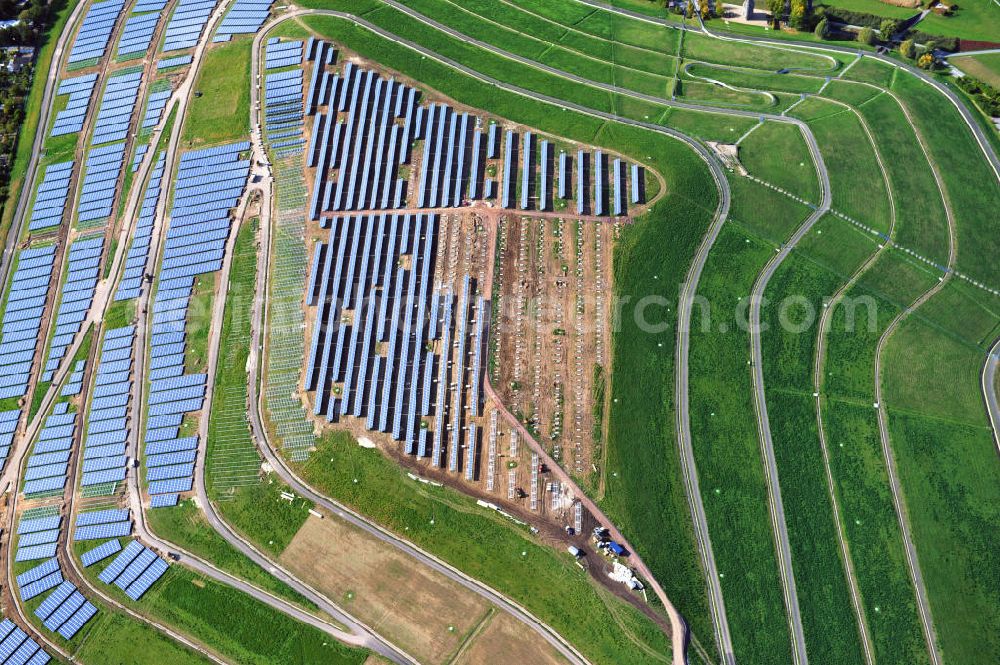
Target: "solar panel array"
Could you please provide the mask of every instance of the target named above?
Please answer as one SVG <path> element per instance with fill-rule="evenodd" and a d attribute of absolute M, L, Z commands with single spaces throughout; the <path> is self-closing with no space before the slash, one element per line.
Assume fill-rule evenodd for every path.
<path fill-rule="evenodd" d="M 221 22 L 216 33 L 217 41 L 226 40 L 234 34 L 253 34 L 257 32 L 266 20 L 269 14 L 269 9 L 274 0 L 235 0 L 231 8 Z"/>
<path fill-rule="evenodd" d="M 189 48 L 196 45 L 202 31 L 216 4 L 216 0 L 179 0 L 166 28 L 162 52 L 167 52 Z"/>
<path fill-rule="evenodd" d="M 106 221 L 112 212 L 118 178 L 123 168 L 125 143 L 115 143 L 109 145 L 92 148 L 87 156 L 85 173 L 77 210 L 78 225 L 82 228 L 94 227 Z"/>
<path fill-rule="evenodd" d="M 36 346 L 40 331 L 41 321 L 52 275 L 55 249 L 54 245 L 25 249 L 18 254 L 18 262 L 11 281 L 8 297 L 4 307 L 0 329 L 0 399 L 23 396 L 26 392 Z"/>
<path fill-rule="evenodd" d="M 69 95 L 65 108 L 57 113 L 49 136 L 57 136 L 76 133 L 82 130 L 85 119 L 90 107 L 90 97 L 97 79 L 97 73 L 91 73 L 67 79 L 61 81 L 56 92 L 57 96 Z"/>
<path fill-rule="evenodd" d="M 22 600 L 26 601 L 60 584 L 63 580 L 57 559 L 51 557 L 42 563 L 18 575 L 16 579 Z"/>
<path fill-rule="evenodd" d="M 101 544 L 85 552 L 81 556 L 81 561 L 84 566 L 88 567 L 114 554 L 118 553 L 122 549 L 119 540 L 115 539 Z"/>
<path fill-rule="evenodd" d="M 195 276 L 220 270 L 231 223 L 230 211 L 238 202 L 248 179 L 250 160 L 240 158 L 240 154 L 249 150 L 249 141 L 186 152 L 181 156 L 176 178 L 173 203 L 159 273 L 159 283 L 152 307 L 153 314 L 150 346 L 149 403 L 145 442 L 149 495 L 174 494 L 191 490 L 193 483 L 194 458 L 191 454 L 165 459 L 160 456 L 196 450 L 198 437 L 179 437 L 179 429 L 185 413 L 201 410 L 204 399 L 206 380 L 205 374 L 184 374 L 186 336 L 184 328 Z"/>
<path fill-rule="evenodd" d="M 84 378 L 85 360 L 81 359 L 76 362 L 67 381 L 60 392 L 60 396 L 65 397 L 70 397 L 78 395 L 81 391 L 83 378 Z"/>
<path fill-rule="evenodd" d="M 142 57 L 148 49 L 161 14 L 158 10 L 152 13 L 134 14 L 126 20 L 117 48 L 117 58 L 124 59 Z"/>
<path fill-rule="evenodd" d="M 149 177 L 131 245 L 126 259 L 124 273 L 114 297 L 116 301 L 132 299 L 139 295 L 148 257 L 153 225 L 161 191 L 161 183 L 165 161 L 165 154 L 162 150 L 158 155 Z"/>
<path fill-rule="evenodd" d="M 449 294 L 431 294 L 439 218 L 435 215 L 397 215 L 393 214 L 324 218 L 322 225 L 331 229 L 328 242 L 320 244 L 313 258 L 306 295 L 306 303 L 317 307 L 305 372 L 305 389 L 315 391 L 314 412 L 333 422 L 346 415 L 366 418 L 366 427 L 391 434 L 396 441 L 402 441 L 407 454 L 428 455 L 432 445 L 439 464 L 446 434 L 444 401 L 450 363 L 427 351 L 426 345 L 441 336 L 443 348 L 451 354 L 453 302 Z M 458 329 L 454 337 L 456 363 L 451 373 L 464 386 L 467 325 L 472 281 L 466 275 L 461 302 L 454 314 Z M 457 467 L 458 433 L 464 412 L 460 399 L 452 410 L 453 450 Z M 437 414 L 433 437 L 420 417 Z M 478 378 L 483 355 L 477 349 L 473 355 L 474 375 Z M 485 306 L 480 304 L 477 315 L 481 321 L 485 319 Z M 437 390 L 434 386 L 434 366 L 439 367 Z M 477 346 L 484 338 L 476 332 Z"/>
<path fill-rule="evenodd" d="M 168 82 L 165 88 L 155 89 L 151 91 L 148 97 L 144 115 L 141 125 L 141 129 L 150 129 L 156 126 L 160 119 L 167 102 L 172 93 Z"/>
<path fill-rule="evenodd" d="M 8 619 L 4 618 L 0 624 L 0 665 L 44 665 L 50 661 L 50 657 L 30 636 Z"/>
<path fill-rule="evenodd" d="M 62 493 L 65 486 L 69 455 L 76 427 L 76 412 L 67 411 L 62 413 L 53 412 L 46 419 L 27 462 L 23 492 L 25 496 L 44 496 Z"/>
<path fill-rule="evenodd" d="M 146 153 L 149 147 L 149 145 L 145 143 L 136 145 L 134 155 L 131 166 L 131 172 L 136 174 Z"/>
<path fill-rule="evenodd" d="M 41 603 L 34 612 L 48 630 L 59 633 L 64 639 L 69 640 L 97 613 L 96 607 L 88 601 L 84 597 L 72 582 L 64 579 Z"/>
<path fill-rule="evenodd" d="M 63 285 L 47 362 L 41 374 L 41 381 L 47 382 L 51 381 L 68 348 L 72 343 L 89 311 L 97 282 L 100 262 L 103 249 L 103 234 L 73 242 L 68 253 L 68 265 L 67 274 Z"/>
<path fill-rule="evenodd" d="M 124 140 L 127 136 L 132 115 L 134 111 L 142 78 L 142 70 L 137 68 L 123 71 L 109 78 L 105 87 L 95 124 L 91 141 L 92 145 Z"/>
<path fill-rule="evenodd" d="M 91 60 L 101 58 L 104 54 L 116 22 L 124 6 L 123 0 L 105 0 L 101 2 L 94 2 L 87 11 L 74 41 L 68 60 L 69 65 L 81 65 Z"/>
<path fill-rule="evenodd" d="M 9 453 L 13 440 L 14 435 L 18 422 L 21 413 L 19 409 L 12 409 L 14 410 L 0 411 L 0 467 L 2 467 Z"/>
<path fill-rule="evenodd" d="M 114 508 L 80 513 L 77 517 L 73 540 L 78 541 L 124 537 L 131 534 L 131 522 L 129 518 L 129 512 L 127 508 L 122 509 Z"/>
<path fill-rule="evenodd" d="M 304 141 L 302 137 L 303 119 L 303 102 L 302 98 L 303 74 L 301 68 L 282 72 L 267 74 L 265 80 L 265 97 L 266 101 L 265 120 L 265 128 L 270 145 L 279 157 L 301 152 Z M 267 52 L 280 47 L 281 42 L 273 46 L 269 44 Z"/>
<path fill-rule="evenodd" d="M 90 408 L 83 454 L 81 487 L 107 486 L 109 495 L 117 484 L 126 478 L 126 443 L 129 433 L 129 420 L 127 413 L 131 395 L 131 382 L 130 375 L 135 331 L 133 325 L 107 330 L 104 337 L 94 382 L 94 388 L 88 396 Z"/>
<path fill-rule="evenodd" d="M 155 11 L 162 11 L 166 6 L 168 0 L 137 0 L 132 9 L 133 13 L 141 13 Z"/>
<path fill-rule="evenodd" d="M 393 80 L 384 80 L 376 72 L 360 69 L 348 61 L 341 76 L 321 69 L 332 51 L 325 42 L 319 42 L 313 77 L 306 99 L 307 111 L 313 115 L 313 137 L 307 152 L 307 165 L 316 169 L 309 211 L 312 218 L 317 220 L 323 211 L 383 210 L 403 208 L 406 191 L 405 180 L 397 177 L 399 166 L 410 161 L 410 144 L 418 135 L 414 119 L 417 106 L 417 91 Z M 337 122 L 338 113 L 344 113 L 345 122 Z M 336 180 L 331 179 L 330 169 L 336 169 Z M 398 118 L 405 119 L 402 125 L 395 123 Z M 325 106 L 327 110 L 321 114 L 319 108 Z"/>
<path fill-rule="evenodd" d="M 265 70 L 277 69 L 289 66 L 301 64 L 303 56 L 303 42 L 298 40 L 288 41 L 283 41 L 278 38 L 269 38 L 267 42 L 265 57 Z"/>
<path fill-rule="evenodd" d="M 28 228 L 33 232 L 55 227 L 61 223 L 67 202 L 69 186 L 74 162 L 70 161 L 50 165 L 46 167 L 42 178 L 37 187 Z"/>
<path fill-rule="evenodd" d="M 137 601 L 166 571 L 168 567 L 167 563 L 156 555 L 153 551 L 143 546 L 138 541 L 132 540 L 120 553 L 99 575 L 99 579 L 107 584 L 113 583 L 120 588 L 132 599 Z"/>
<path fill-rule="evenodd" d="M 183 55 L 162 59 L 157 61 L 157 70 L 160 71 L 176 67 L 185 66 L 191 64 L 193 57 L 190 55 Z"/>

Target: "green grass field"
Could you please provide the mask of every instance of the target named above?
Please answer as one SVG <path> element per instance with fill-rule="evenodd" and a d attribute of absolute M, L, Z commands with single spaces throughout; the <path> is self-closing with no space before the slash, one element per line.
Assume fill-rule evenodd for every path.
<path fill-rule="evenodd" d="M 765 181 L 794 193 L 808 201 L 819 202 L 819 183 L 813 163 L 801 131 L 794 125 L 767 121 L 748 135 L 740 144 L 739 159 L 749 173 Z"/>
<path fill-rule="evenodd" d="M 80 661 L 97 665 L 141 665 L 147 662 L 148 654 L 155 653 L 157 662 L 167 665 L 184 665 L 213 662 L 202 655 L 186 648 L 147 625 L 119 614 L 101 615 L 100 623 L 94 627 L 76 655 Z M 143 645 L 140 650 L 136 645 Z"/>
<path fill-rule="evenodd" d="M 973 56 L 965 56 L 948 59 L 950 63 L 964 72 L 999 89 L 1000 89 L 1000 53 L 989 53 Z"/>
<path fill-rule="evenodd" d="M 764 469 L 758 442 L 748 363 L 749 335 L 734 323 L 759 271 L 774 252 L 772 246 L 749 234 L 734 221 L 729 221 L 715 243 L 699 283 L 698 296 L 705 298 L 710 309 L 695 308 L 691 333 L 690 370 L 691 433 L 703 501 L 724 597 L 740 601 L 727 603 L 726 608 L 735 651 L 749 662 L 784 664 L 791 659 L 790 640 L 769 514 Z"/>
<path fill-rule="evenodd" d="M 193 90 L 201 93 L 201 97 L 193 97 L 189 103 L 182 133 L 182 140 L 186 148 L 191 148 L 247 138 L 250 92 L 250 61 L 252 40 L 237 40 L 231 43 L 209 49 L 206 53 Z"/>

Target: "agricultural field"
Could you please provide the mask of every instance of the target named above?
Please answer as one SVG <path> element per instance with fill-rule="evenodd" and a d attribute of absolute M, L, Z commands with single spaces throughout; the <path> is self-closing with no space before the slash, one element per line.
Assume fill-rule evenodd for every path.
<path fill-rule="evenodd" d="M 286 5 L 78 2 L 60 6 L 51 32 L 40 39 L 0 232 L 0 479 L 8 487 L 3 516 L 0 662 L 146 663 L 561 663 L 1000 663 L 1000 565 L 991 536 L 1000 528 L 1000 405 L 993 382 L 1000 328 L 997 215 L 1000 204 L 1000 138 L 940 66 L 818 36 L 808 27 L 765 30 L 732 17 L 689 18 L 652 0 L 298 0 Z M 915 29 L 968 42 L 999 41 L 988 0 L 971 0 L 946 17 L 930 12 Z M 835 8 L 906 19 L 921 8 L 876 0 L 830 0 Z M 998 59 L 978 52 L 951 61 L 985 82 L 997 80 Z"/>

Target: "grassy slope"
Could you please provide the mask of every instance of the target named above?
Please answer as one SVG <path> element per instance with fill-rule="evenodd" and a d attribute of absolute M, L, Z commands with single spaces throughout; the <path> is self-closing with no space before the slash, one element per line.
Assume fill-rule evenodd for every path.
<path fill-rule="evenodd" d="M 772 184 L 783 188 L 811 202 L 819 202 L 819 184 L 814 167 L 801 131 L 794 125 L 767 121 L 751 133 L 740 143 L 739 156 L 741 162 L 751 174 Z"/>
<path fill-rule="evenodd" d="M 252 46 L 252 40 L 241 39 L 210 49 L 205 55 L 194 89 L 202 93 L 202 97 L 193 97 L 189 105 L 181 138 L 186 148 L 246 138 L 248 127 L 250 91 L 250 53 Z"/>
<path fill-rule="evenodd" d="M 654 293 L 679 282 L 694 247 L 704 230 L 715 195 L 703 166 L 682 144 L 649 133 L 605 124 L 567 112 L 553 113 L 549 106 L 496 89 L 461 76 L 433 61 L 415 59 L 403 46 L 372 38 L 369 32 L 341 21 L 320 17 L 305 19 L 308 25 L 367 56 L 421 80 L 460 101 L 574 140 L 593 141 L 601 127 L 599 144 L 651 158 L 650 164 L 666 176 L 672 192 L 651 214 L 648 222 L 629 229 L 616 254 L 619 288 L 626 293 Z M 673 335 L 662 335 L 663 348 L 652 341 L 633 337 L 629 327 L 620 334 L 615 361 L 627 375 L 642 376 L 645 380 L 629 385 L 616 381 L 612 395 L 623 404 L 633 404 L 651 416 L 640 423 L 625 413 L 611 413 L 611 479 L 605 504 L 662 580 L 668 593 L 692 624 L 696 633 L 707 638 L 711 633 L 684 494 L 680 480 L 670 404 Z M 673 220 L 684 220 L 683 226 L 673 228 L 674 243 L 653 242 Z M 657 282 L 651 276 L 658 273 L 671 279 Z M 675 479 L 665 484 L 663 478 Z"/>
<path fill-rule="evenodd" d="M 750 663 L 788 663 L 791 658 L 789 635 L 769 515 L 765 481 L 757 434 L 747 362 L 749 343 L 747 331 L 734 325 L 732 319 L 752 289 L 753 280 L 774 251 L 771 244 L 751 235 L 735 221 L 728 220 L 710 255 L 699 284 L 698 295 L 707 300 L 711 314 L 706 326 L 695 323 L 692 332 L 690 360 L 691 431 L 703 500 L 724 595 L 730 601 L 726 608 L 735 651 Z"/>

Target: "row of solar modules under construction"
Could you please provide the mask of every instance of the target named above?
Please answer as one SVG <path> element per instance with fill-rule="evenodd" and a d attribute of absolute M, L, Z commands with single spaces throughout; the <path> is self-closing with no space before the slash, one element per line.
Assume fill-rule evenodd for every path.
<path fill-rule="evenodd" d="M 63 284 L 56 316 L 55 327 L 46 364 L 43 369 L 40 380 L 44 382 L 50 382 L 67 349 L 72 343 L 89 311 L 97 282 L 99 269 L 103 248 L 103 235 L 77 240 L 71 244 L 67 259 L 68 266 L 65 280 Z"/>
<path fill-rule="evenodd" d="M 302 68 L 267 74 L 265 78 L 265 97 L 266 101 L 265 120 L 265 128 L 269 144 L 279 158 L 301 152 L 304 141 L 302 136 L 303 122 L 303 102 L 302 97 L 303 77 Z M 300 61 L 301 57 L 301 42 L 282 42 L 274 40 L 269 42 L 266 53 L 270 55 L 275 48 L 282 58 L 287 53 L 286 44 L 297 45 Z"/>
<path fill-rule="evenodd" d="M 114 584 L 124 591 L 131 599 L 137 600 L 166 572 L 168 565 L 151 550 L 141 545 L 138 541 L 132 540 L 100 574 L 99 579 L 106 584 Z"/>
<path fill-rule="evenodd" d="M 103 56 L 119 16 L 124 7 L 124 0 L 106 0 L 93 3 L 87 11 L 82 22 L 73 44 L 68 61 L 70 65 L 85 63 Z"/>
<path fill-rule="evenodd" d="M 152 307 L 153 316 L 150 349 L 148 418 L 144 446 L 149 495 L 175 495 L 192 489 L 195 453 L 198 443 L 196 436 L 182 437 L 179 430 L 185 413 L 201 410 L 204 401 L 206 378 L 205 374 L 184 374 L 186 340 L 185 323 L 195 276 L 221 269 L 226 240 L 230 231 L 230 210 L 237 205 L 248 178 L 250 161 L 239 157 L 250 148 L 249 141 L 184 153 L 181 158 L 177 173 L 172 210 L 160 267 L 158 288 Z"/>
<path fill-rule="evenodd" d="M 28 226 L 29 230 L 34 232 L 58 226 L 62 221 L 69 193 L 69 188 L 74 162 L 70 161 L 50 165 L 46 167 L 41 181 L 37 187 Z"/>
<path fill-rule="evenodd" d="M 90 109 L 90 98 L 97 79 L 97 73 L 92 73 L 66 79 L 60 82 L 56 92 L 57 96 L 68 95 L 66 106 L 57 113 L 49 136 L 57 136 L 75 133 L 81 131 L 87 114 Z"/>
<path fill-rule="evenodd" d="M 72 582 L 63 579 L 55 588 L 39 605 L 34 613 L 48 630 L 56 632 L 66 640 L 72 639 L 75 635 L 97 612 L 96 607 L 88 601 Z"/>
<path fill-rule="evenodd" d="M 123 275 L 115 295 L 115 300 L 128 300 L 138 296 L 142 285 L 142 279 L 146 268 L 156 211 L 160 198 L 163 172 L 165 161 L 165 154 L 162 150 L 157 156 L 154 166 L 150 173 L 132 240 L 127 256 Z"/>
<path fill-rule="evenodd" d="M 162 49 L 163 53 L 189 48 L 196 45 L 202 31 L 216 4 L 216 0 L 179 0 L 167 25 Z"/>
<path fill-rule="evenodd" d="M 89 495 L 112 494 L 118 483 L 124 481 L 126 474 L 126 445 L 131 425 L 128 413 L 132 387 L 131 374 L 135 331 L 133 325 L 107 330 L 104 336 L 92 391 L 88 396 L 89 412 L 81 466 L 81 486 L 88 488 Z"/>
<path fill-rule="evenodd" d="M 213 41 L 227 41 L 234 34 L 255 34 L 267 19 L 273 0 L 235 0 L 229 11 L 220 23 Z"/>
<path fill-rule="evenodd" d="M 69 409 L 67 401 L 55 405 L 51 414 L 47 417 L 35 443 L 25 471 L 23 491 L 25 496 L 42 497 L 62 494 L 66 481 L 67 467 L 76 429 L 77 411 Z M 29 558 L 41 558 L 48 555 L 43 554 Z"/>
<path fill-rule="evenodd" d="M 87 157 L 77 210 L 77 222 L 80 228 L 88 228 L 100 225 L 109 217 L 113 209 L 117 182 L 123 168 L 125 143 L 115 143 L 109 145 L 92 148 Z"/>
<path fill-rule="evenodd" d="M 309 113 L 317 113 L 313 119 L 313 139 L 307 151 L 308 166 L 316 168 L 310 207 L 312 218 L 316 220 L 323 211 L 394 209 L 404 207 L 405 180 L 397 177 L 398 167 L 410 161 L 410 144 L 416 136 L 412 131 L 417 97 L 416 91 L 396 81 L 383 79 L 375 72 L 361 69 L 348 62 L 342 76 L 325 71 L 314 72 L 307 103 Z M 329 169 L 336 169 L 336 181 L 328 179 Z M 322 69 L 326 61 L 317 58 L 316 69 Z M 337 122 L 338 113 L 344 114 L 344 122 Z M 324 114 L 317 110 L 322 106 L 328 107 Z M 405 119 L 401 126 L 394 121 L 399 118 Z"/>
<path fill-rule="evenodd" d="M 148 49 L 161 14 L 159 11 L 136 15 L 135 13 L 126 20 L 117 48 L 117 58 L 122 59 L 142 57 Z"/>
<path fill-rule="evenodd" d="M 49 655 L 30 636 L 5 617 L 0 623 L 0 665 L 44 665 L 51 660 Z"/>
<path fill-rule="evenodd" d="M 45 305 L 52 276 L 55 251 L 54 244 L 21 251 L 17 257 L 17 267 L 12 278 L 8 298 L 5 304 L 0 327 L 0 399 L 23 396 L 26 392 Z"/>
<path fill-rule="evenodd" d="M 93 145 L 123 140 L 126 138 L 136 103 L 142 76 L 141 69 L 124 71 L 109 78 L 104 91 L 95 123 L 91 143 Z"/>

